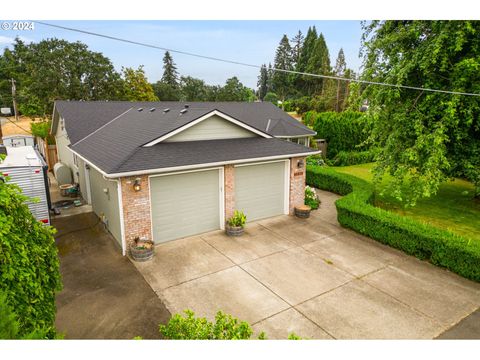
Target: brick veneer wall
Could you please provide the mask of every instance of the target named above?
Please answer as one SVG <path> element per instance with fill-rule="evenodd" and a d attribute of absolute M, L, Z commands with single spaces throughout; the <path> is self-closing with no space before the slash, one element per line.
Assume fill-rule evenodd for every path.
<path fill-rule="evenodd" d="M 235 206 L 235 174 L 233 165 L 224 165 L 224 183 L 225 205 L 225 220 L 229 219 L 234 214 Z"/>
<path fill-rule="evenodd" d="M 124 223 L 125 237 L 127 246 L 136 237 L 145 237 L 150 240 L 153 240 L 151 232 L 150 194 L 149 187 L 148 176 L 138 176 L 134 177 L 121 178 L 123 212 L 124 218 Z M 137 192 L 134 191 L 133 186 L 136 178 L 140 179 L 141 190 Z"/>
<path fill-rule="evenodd" d="M 294 207 L 300 205 L 304 204 L 304 195 L 306 179 L 306 159 L 303 157 L 290 158 L 290 201 L 289 212 L 291 215 L 294 214 Z M 299 159 L 303 161 L 303 167 L 299 168 L 298 163 Z"/>

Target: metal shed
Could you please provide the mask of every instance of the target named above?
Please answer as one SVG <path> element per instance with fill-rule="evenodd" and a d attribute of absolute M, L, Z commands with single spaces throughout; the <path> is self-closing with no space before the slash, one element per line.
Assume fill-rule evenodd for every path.
<path fill-rule="evenodd" d="M 50 225 L 50 217 L 49 210 L 51 207 L 47 176 L 48 166 L 38 152 L 31 146 L 23 146 L 21 147 L 7 147 L 7 155 L 4 161 L 0 163 L 0 173 L 3 175 L 0 177 L 4 182 L 7 178 L 7 183 L 15 183 L 21 188 L 24 195 L 33 198 L 38 198 L 39 202 L 34 202 L 28 201 L 27 204 L 30 210 L 36 219 L 46 224 Z"/>

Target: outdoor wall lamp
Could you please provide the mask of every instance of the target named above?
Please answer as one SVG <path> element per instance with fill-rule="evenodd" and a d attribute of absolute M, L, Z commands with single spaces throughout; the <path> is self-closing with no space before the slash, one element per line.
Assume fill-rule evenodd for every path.
<path fill-rule="evenodd" d="M 140 178 L 136 178 L 134 182 L 133 187 L 134 191 L 137 192 L 141 190 Z"/>
<path fill-rule="evenodd" d="M 304 163 L 303 159 L 299 160 L 298 159 L 297 166 L 297 167 L 301 169 L 302 168 L 304 167 Z"/>

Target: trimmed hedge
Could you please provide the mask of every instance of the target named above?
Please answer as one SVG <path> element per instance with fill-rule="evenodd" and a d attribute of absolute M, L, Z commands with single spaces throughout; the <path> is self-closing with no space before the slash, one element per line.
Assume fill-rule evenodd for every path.
<path fill-rule="evenodd" d="M 349 111 L 341 112 L 323 112 L 319 113 L 312 111 L 306 113 L 303 117 L 304 123 L 312 127 L 317 133 L 316 138 L 327 140 L 328 146 L 327 154 L 328 159 L 333 159 L 340 151 L 358 151 L 367 150 L 362 143 L 366 141 L 369 135 L 369 119 L 365 113 Z"/>
<path fill-rule="evenodd" d="M 367 163 L 374 162 L 376 157 L 380 152 L 378 148 L 374 148 L 364 151 L 349 151 L 351 152 L 344 151 L 340 151 L 331 162 L 335 166 L 347 166 Z"/>
<path fill-rule="evenodd" d="M 374 195 L 373 186 L 367 182 L 351 175 L 339 173 L 326 167 L 307 165 L 306 181 L 309 185 L 345 196 L 336 201 L 336 205 L 339 223 L 344 226 L 423 260 L 427 260 L 436 265 L 442 266 L 467 278 L 480 282 L 480 243 L 476 241 L 433 227 L 410 218 L 401 216 L 374 206 Z"/>

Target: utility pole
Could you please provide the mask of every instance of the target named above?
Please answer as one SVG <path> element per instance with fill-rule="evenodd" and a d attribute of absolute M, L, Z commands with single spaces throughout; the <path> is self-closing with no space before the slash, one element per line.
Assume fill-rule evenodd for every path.
<path fill-rule="evenodd" d="M 12 93 L 13 105 L 14 109 L 15 121 L 18 121 L 18 115 L 16 99 L 16 88 L 15 81 L 12 77 L 11 81 L 12 85 Z"/>

